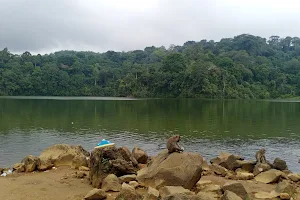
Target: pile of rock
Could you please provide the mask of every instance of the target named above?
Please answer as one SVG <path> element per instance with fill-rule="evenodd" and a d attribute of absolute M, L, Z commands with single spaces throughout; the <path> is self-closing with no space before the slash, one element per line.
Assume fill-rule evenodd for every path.
<path fill-rule="evenodd" d="M 226 200 L 275 199 L 295 199 L 298 191 L 295 182 L 300 182 L 300 175 L 291 173 L 287 168 L 286 163 L 277 157 L 272 164 L 257 164 L 255 161 L 247 160 L 240 156 L 222 152 L 208 164 L 200 154 L 188 152 L 176 153 L 170 153 L 166 150 L 161 151 L 157 156 L 150 158 L 145 151 L 140 148 L 136 147 L 131 151 L 126 147 L 118 148 L 114 147 L 98 148 L 94 149 L 91 155 L 80 146 L 60 145 L 55 145 L 44 150 L 39 157 L 31 156 L 25 157 L 22 162 L 14 166 L 15 172 L 31 172 L 37 170 L 41 171 L 46 170 L 52 167 L 69 166 L 80 171 L 75 173 L 77 178 L 82 178 L 87 177 L 94 188 L 83 198 L 87 200 L 98 200 L 110 198 L 111 192 L 117 193 L 116 200 L 156 200 L 160 199 L 165 200 L 215 200 L 219 199 Z M 242 182 L 251 179 L 262 184 L 276 184 L 276 189 L 271 192 L 256 191 L 255 193 L 248 193 Z M 220 176 L 223 180 L 227 180 L 223 183 L 218 183 L 201 177 L 206 175 Z M 146 192 L 141 195 L 140 190 Z"/>
<path fill-rule="evenodd" d="M 107 148 L 97 148 L 91 153 L 90 162 L 90 181 L 93 187 L 97 188 L 101 188 L 102 180 L 109 174 L 115 174 L 116 176 L 120 176 L 130 174 L 136 174 L 139 168 L 143 167 L 149 160 L 147 153 L 141 149 L 137 147 L 134 148 L 131 153 L 127 147 L 115 148 L 117 147 L 111 147 Z"/>
<path fill-rule="evenodd" d="M 50 169 L 54 167 L 65 166 L 70 166 L 75 169 L 77 169 L 80 167 L 89 167 L 89 159 L 90 153 L 82 148 L 81 146 L 76 146 L 64 144 L 59 144 L 50 147 L 44 150 L 38 157 L 31 155 L 25 157 L 20 163 L 16 163 L 13 167 L 13 171 L 18 173 L 23 172 L 44 171 Z"/>
<path fill-rule="evenodd" d="M 290 179 L 287 177 L 292 177 L 295 181 L 299 181 L 298 176 L 299 175 L 293 174 L 289 171 L 287 167 L 286 162 L 278 158 L 274 160 L 273 164 L 265 163 L 256 163 L 256 161 L 250 160 L 244 160 L 244 158 L 240 156 L 231 154 L 225 152 L 221 152 L 219 156 L 210 160 L 211 165 L 209 166 L 211 171 L 217 175 L 225 177 L 229 179 L 244 180 L 250 180 L 255 178 L 255 180 L 266 183 L 273 183 L 278 182 L 281 178 L 286 179 Z"/>

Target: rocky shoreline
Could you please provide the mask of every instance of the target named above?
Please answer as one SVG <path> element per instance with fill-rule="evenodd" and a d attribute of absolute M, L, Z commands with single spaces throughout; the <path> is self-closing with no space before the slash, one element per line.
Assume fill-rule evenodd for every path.
<path fill-rule="evenodd" d="M 300 175 L 290 172 L 285 162 L 279 158 L 276 158 L 273 163 L 257 163 L 256 161 L 246 160 L 241 156 L 223 152 L 217 157 L 212 159 L 208 162 L 198 153 L 189 152 L 173 153 L 169 154 L 167 150 L 163 150 L 157 155 L 153 157 L 148 156 L 147 153 L 137 146 L 131 151 L 126 147 L 115 148 L 115 146 L 102 148 L 95 148 L 91 153 L 85 150 L 80 146 L 75 146 L 63 144 L 58 144 L 45 149 L 38 157 L 30 155 L 25 157 L 21 162 L 14 165 L 11 173 L 6 169 L 0 168 L 0 174 L 6 173 L 7 177 L 16 174 L 43 172 L 59 168 L 63 166 L 68 166 L 76 172 L 72 174 L 73 178 L 86 179 L 93 189 L 81 198 L 87 200 L 115 199 L 120 200 L 155 200 L 159 199 L 166 200 L 216 200 L 218 199 L 227 200 L 289 199 L 300 199 Z M 113 192 L 115 195 L 113 199 L 109 194 Z"/>

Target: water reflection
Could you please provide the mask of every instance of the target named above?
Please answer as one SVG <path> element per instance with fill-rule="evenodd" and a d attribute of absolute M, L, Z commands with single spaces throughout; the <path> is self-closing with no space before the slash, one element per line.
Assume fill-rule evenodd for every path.
<path fill-rule="evenodd" d="M 72 100 L 70 98 L 62 100 L 58 99 L 14 99 L 0 98 L 0 166 L 19 162 L 26 154 L 37 154 L 47 146 L 58 143 L 81 144 L 90 151 L 101 138 L 107 138 L 121 146 L 125 145 L 131 148 L 136 145 L 141 146 L 151 154 L 157 153 L 161 144 L 172 134 L 179 134 L 183 135 L 182 141 L 186 150 L 199 152 L 210 159 L 221 151 L 227 151 L 243 155 L 249 159 L 254 159 L 255 151 L 264 146 L 267 150 L 267 156 L 272 160 L 276 157 L 281 157 L 287 160 L 288 164 L 292 170 L 300 172 L 300 166 L 297 162 L 299 153 L 300 107 L 299 102 L 249 101 L 228 100 L 224 101 L 219 100 L 171 99 L 146 99 L 134 102 L 132 99 L 118 100 L 80 99 Z"/>

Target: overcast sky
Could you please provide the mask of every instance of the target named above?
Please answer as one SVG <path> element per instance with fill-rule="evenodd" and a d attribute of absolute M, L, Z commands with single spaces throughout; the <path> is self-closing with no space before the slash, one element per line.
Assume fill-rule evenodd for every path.
<path fill-rule="evenodd" d="M 108 50 L 123 51 L 139 49 L 143 49 L 147 46 L 168 46 L 172 44 L 180 45 L 189 40 L 199 41 L 205 39 L 218 41 L 222 38 L 231 37 L 245 33 L 261 36 L 267 38 L 272 35 L 287 36 L 300 36 L 300 4 L 295 0 L 179 0 L 0 0 L 0 49 L 7 47 L 11 52 L 20 53 L 27 51 L 34 53 L 47 53 L 59 50 L 89 50 L 99 52 L 103 52 Z"/>

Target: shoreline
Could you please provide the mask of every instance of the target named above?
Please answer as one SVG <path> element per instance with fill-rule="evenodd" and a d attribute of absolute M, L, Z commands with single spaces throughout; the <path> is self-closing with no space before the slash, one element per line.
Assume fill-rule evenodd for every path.
<path fill-rule="evenodd" d="M 169 154 L 167 150 L 163 150 L 154 156 L 148 156 L 146 152 L 138 147 L 134 147 L 131 153 L 127 147 L 121 147 L 117 148 L 114 146 L 102 148 L 96 148 L 91 152 L 86 151 L 80 146 L 75 146 L 63 144 L 58 144 L 46 148 L 38 157 L 29 155 L 24 158 L 20 163 L 16 163 L 12 174 L 9 174 L 5 177 L 0 177 L 0 185 L 5 188 L 5 192 L 0 193 L 0 199 L 12 200 L 20 198 L 25 193 L 28 199 L 60 200 L 70 199 L 81 200 L 95 188 L 102 188 L 97 190 L 105 195 L 107 200 L 136 199 L 149 195 L 149 190 L 150 186 L 156 188 L 162 198 L 165 195 L 164 190 L 168 190 L 169 184 L 173 187 L 179 187 L 175 190 L 185 190 L 192 199 L 202 195 L 208 195 L 215 200 L 227 195 L 226 190 L 238 187 L 240 191 L 234 191 L 238 195 L 244 195 L 246 191 L 247 196 L 253 198 L 262 195 L 286 195 L 297 197 L 300 193 L 300 174 L 295 174 L 287 169 L 285 161 L 278 158 L 271 165 L 267 164 L 261 164 L 251 160 L 246 160 L 241 156 L 223 152 L 209 161 L 199 154 L 194 152 L 173 153 Z M 131 186 L 135 191 L 130 190 L 134 198 L 121 198 L 120 195 L 128 195 L 122 191 Z M 108 186 L 113 188 L 118 187 L 114 193 L 103 185 L 112 178 L 114 185 Z M 288 194 L 278 187 L 286 186 L 295 188 L 292 193 Z M 156 176 L 161 177 L 167 176 L 163 185 L 157 185 Z M 20 191 L 14 193 L 15 197 L 11 198 L 11 192 L 16 190 Z M 168 182 L 169 176 L 174 176 L 175 179 Z M 160 168 L 164 171 L 152 173 Z M 56 194 L 53 196 L 49 195 L 56 190 Z M 193 178 L 188 181 L 190 176 L 199 178 Z M 26 185 L 21 190 L 20 185 Z M 53 183 L 58 186 L 52 187 Z M 171 172 L 175 169 L 176 173 Z M 180 195 L 176 193 L 171 195 Z M 190 170 L 186 170 L 188 166 Z"/>

